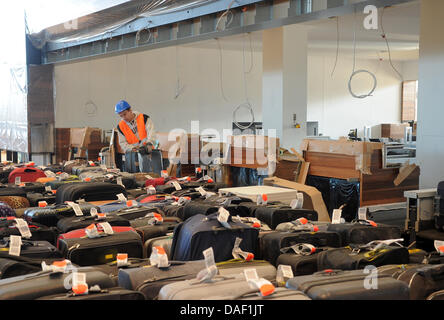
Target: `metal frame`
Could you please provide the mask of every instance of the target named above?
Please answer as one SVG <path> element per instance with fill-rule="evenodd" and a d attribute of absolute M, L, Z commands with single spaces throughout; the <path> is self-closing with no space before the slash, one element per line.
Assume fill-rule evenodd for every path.
<path fill-rule="evenodd" d="M 346 5 L 313 12 L 310 7 L 313 1 L 305 0 L 288 0 L 289 6 L 285 17 L 275 17 L 274 8 L 283 1 L 275 2 L 271 0 L 262 1 L 248 0 L 235 0 L 231 9 L 232 17 L 230 25 L 223 24 L 224 30 L 216 30 L 216 24 L 220 17 L 220 13 L 226 11 L 231 0 L 222 0 L 212 4 L 179 12 L 156 16 L 149 18 L 141 18 L 134 21 L 105 36 L 97 37 L 77 42 L 57 43 L 48 43 L 42 50 L 42 64 L 58 64 L 76 61 L 89 60 L 106 56 L 118 55 L 179 45 L 268 29 L 294 24 L 340 16 L 357 12 L 363 12 L 365 6 L 373 5 L 379 8 L 413 2 L 417 0 L 366 0 L 353 4 L 347 4 L 349 0 L 343 0 Z M 137 31 L 148 28 L 153 35 L 147 44 L 136 40 Z M 248 19 L 253 15 L 255 19 Z"/>

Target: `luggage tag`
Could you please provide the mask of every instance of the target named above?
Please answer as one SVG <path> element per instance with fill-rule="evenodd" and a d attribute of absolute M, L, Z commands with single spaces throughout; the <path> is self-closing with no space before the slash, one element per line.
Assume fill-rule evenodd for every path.
<path fill-rule="evenodd" d="M 145 178 L 149 180 L 153 180 L 154 178 L 153 177 L 149 175 L 145 175 Z"/>
<path fill-rule="evenodd" d="M 211 197 L 216 195 L 216 193 L 210 192 L 206 192 L 205 197 L 207 199 Z M 231 204 L 231 199 L 230 202 Z"/>
<path fill-rule="evenodd" d="M 307 219 L 302 217 L 296 220 L 289 222 L 295 226 L 290 229 L 293 231 L 302 231 L 315 232 L 319 231 L 319 227 L 310 223 L 309 223 Z"/>
<path fill-rule="evenodd" d="M 289 279 L 293 278 L 294 276 L 291 266 L 287 265 L 279 265 L 277 270 L 276 281 L 278 285 L 278 286 L 282 286 L 285 287 L 286 283 Z"/>
<path fill-rule="evenodd" d="M 51 186 L 45 186 L 45 192 L 52 193 L 53 190 L 52 190 Z"/>
<path fill-rule="evenodd" d="M 444 241 L 436 240 L 434 242 L 434 246 L 437 251 L 440 255 L 440 256 L 444 256 Z"/>
<path fill-rule="evenodd" d="M 302 209 L 303 207 L 303 193 L 299 193 L 298 191 L 297 196 L 297 198 L 292 200 L 290 204 L 291 208 L 294 209 Z"/>
<path fill-rule="evenodd" d="M 93 208 L 90 209 L 90 214 L 92 217 L 96 217 L 98 214 L 98 213 L 97 209 L 93 207 Z"/>
<path fill-rule="evenodd" d="M 392 244 L 396 244 L 401 247 L 403 247 L 404 246 L 399 243 L 404 241 L 405 240 L 402 238 L 397 239 L 377 240 L 375 240 L 370 242 L 366 244 L 359 247 L 361 249 L 377 250 L 384 246 L 389 246 Z"/>
<path fill-rule="evenodd" d="M 98 238 L 102 236 L 99 233 L 95 224 L 92 224 L 85 228 L 85 230 L 87 237 L 92 239 L 94 238 Z"/>
<path fill-rule="evenodd" d="M 54 178 L 58 176 L 53 172 L 49 170 L 46 170 L 45 172 L 44 170 L 44 174 L 47 176 L 45 177 Z"/>
<path fill-rule="evenodd" d="M 184 181 L 190 182 L 191 180 L 192 179 L 188 176 L 181 178 L 177 178 L 177 181 L 186 182 Z"/>
<path fill-rule="evenodd" d="M 333 211 L 332 218 L 332 222 L 330 223 L 335 224 L 340 224 L 341 222 L 342 209 L 334 209 Z"/>
<path fill-rule="evenodd" d="M 136 206 L 137 206 L 137 202 L 132 200 L 128 200 L 127 202 L 126 200 L 126 206 L 129 208 Z"/>
<path fill-rule="evenodd" d="M 45 201 L 39 201 L 38 203 L 38 207 L 40 208 L 44 208 L 48 206 L 48 203 Z"/>
<path fill-rule="evenodd" d="M 117 177 L 117 184 L 120 185 L 125 188 L 125 185 L 123 184 L 122 177 Z"/>
<path fill-rule="evenodd" d="M 146 188 L 147 192 L 147 195 L 152 195 L 156 194 L 156 190 L 154 186 L 152 185 L 151 185 Z"/>
<path fill-rule="evenodd" d="M 84 295 L 88 294 L 88 286 L 86 282 L 86 274 L 84 273 L 73 272 L 72 281 L 72 290 L 75 295 Z"/>
<path fill-rule="evenodd" d="M 195 188 L 195 191 L 198 191 L 201 195 L 201 196 L 205 197 L 207 193 L 203 188 L 204 187 L 202 187 Z"/>
<path fill-rule="evenodd" d="M 79 204 L 73 202 L 67 201 L 66 204 L 71 207 L 74 211 L 76 216 L 83 216 L 83 213 L 79 205 Z"/>
<path fill-rule="evenodd" d="M 98 224 L 102 229 L 105 234 L 110 235 L 114 234 L 114 230 L 113 230 L 111 225 L 107 222 L 101 222 L 103 223 L 98 223 Z"/>
<path fill-rule="evenodd" d="M 191 202 L 191 198 L 189 197 L 180 197 L 177 201 L 177 202 L 179 206 L 183 206 L 190 202 Z"/>
<path fill-rule="evenodd" d="M 162 224 L 164 220 L 163 219 L 162 215 L 161 215 L 158 213 L 151 212 L 144 216 L 147 218 L 150 218 L 147 223 L 149 225 L 158 225 Z"/>
<path fill-rule="evenodd" d="M 266 205 L 268 202 L 268 196 L 265 194 L 261 194 L 263 195 L 258 195 L 257 198 L 256 204 L 259 205 Z"/>
<path fill-rule="evenodd" d="M 126 254 L 119 253 L 118 255 L 117 253 L 116 263 L 117 261 L 117 267 L 122 267 L 129 266 L 128 258 L 128 254 L 124 253 Z"/>
<path fill-rule="evenodd" d="M 21 177 L 19 176 L 18 175 L 15 179 L 15 185 L 18 185 L 18 187 L 21 183 Z"/>
<path fill-rule="evenodd" d="M 29 228 L 28 224 L 25 220 L 17 218 L 15 220 L 16 226 L 18 229 L 23 239 L 24 238 L 28 239 L 32 238 L 32 235 Z"/>
<path fill-rule="evenodd" d="M 96 166 L 94 162 L 92 161 L 88 161 L 88 164 L 91 166 Z"/>
<path fill-rule="evenodd" d="M 243 271 L 245 279 L 248 283 L 251 288 L 254 288 L 250 282 L 250 281 L 259 280 L 259 278 L 257 274 L 257 272 L 255 268 L 247 268 L 249 269 L 244 269 Z"/>
<path fill-rule="evenodd" d="M 169 176 L 167 172 L 167 170 L 162 170 L 161 173 L 161 177 L 166 179 L 166 178 L 170 177 Z"/>
<path fill-rule="evenodd" d="M 368 208 L 364 207 L 360 207 L 358 210 L 358 219 L 361 220 L 367 220 L 367 212 Z"/>
<path fill-rule="evenodd" d="M 51 265 L 47 265 L 44 260 L 43 262 L 42 260 L 42 271 L 50 271 L 54 273 L 65 273 L 71 269 L 73 268 L 71 261 L 66 259 L 62 261 L 54 261 Z"/>
<path fill-rule="evenodd" d="M 234 259 L 243 259 L 246 261 L 250 261 L 254 260 L 254 254 L 249 252 L 243 251 L 239 246 L 242 241 L 242 239 L 238 237 L 237 237 L 235 241 L 234 248 L 233 246 L 232 253 Z"/>
<path fill-rule="evenodd" d="M 182 188 L 179 183 L 175 180 L 173 180 L 168 183 L 171 184 L 172 184 L 176 190 L 177 191 L 183 190 L 182 189 Z"/>
<path fill-rule="evenodd" d="M 260 279 L 247 281 L 252 289 L 258 289 L 259 291 L 260 296 L 265 297 L 270 295 L 274 293 L 275 289 L 275 287 L 272 283 L 267 280 L 263 278 Z"/>
<path fill-rule="evenodd" d="M 211 282 L 212 279 L 217 275 L 218 271 L 218 269 L 215 263 L 214 254 L 213 248 L 211 247 L 203 251 L 203 254 L 205 261 L 206 268 L 201 270 L 197 275 L 196 278 L 198 281 L 198 283 L 207 282 Z"/>
<path fill-rule="evenodd" d="M 168 259 L 168 257 L 163 247 L 155 246 L 157 247 L 153 247 L 151 255 L 149 259 L 150 259 L 150 263 L 152 266 L 156 266 L 159 268 L 168 268 L 170 265 Z"/>
<path fill-rule="evenodd" d="M 22 242 L 21 238 L 23 238 L 20 236 L 12 235 L 10 236 L 9 251 L 9 255 L 16 256 L 20 256 Z"/>
<path fill-rule="evenodd" d="M 225 208 L 221 207 L 220 207 L 218 211 L 218 215 L 217 220 L 225 227 L 229 229 L 231 229 L 231 227 L 228 222 L 228 221 L 230 214 Z"/>
<path fill-rule="evenodd" d="M 125 195 L 121 193 L 117 195 L 119 203 L 120 202 L 126 203 L 127 202 L 127 198 L 124 196 Z"/>
<path fill-rule="evenodd" d="M 312 254 L 316 252 L 316 247 L 313 246 L 313 245 L 306 243 L 298 243 L 300 244 L 296 244 L 290 247 L 297 255 L 307 256 Z"/>

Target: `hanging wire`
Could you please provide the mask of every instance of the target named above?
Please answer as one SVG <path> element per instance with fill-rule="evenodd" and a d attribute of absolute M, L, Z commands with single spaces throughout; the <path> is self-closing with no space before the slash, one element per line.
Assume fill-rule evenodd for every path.
<path fill-rule="evenodd" d="M 354 26 L 353 47 L 353 70 L 348 83 L 348 88 L 350 93 L 353 97 L 361 99 L 366 98 L 372 95 L 375 90 L 377 86 L 377 80 L 375 75 L 369 71 L 364 69 L 359 70 L 355 71 L 356 65 L 356 28 L 357 30 L 356 23 L 356 10 L 355 8 L 354 15 Z M 351 83 L 353 79 L 356 75 L 361 73 L 366 73 L 372 76 L 374 83 L 373 87 L 369 92 L 369 93 L 362 95 L 358 95 L 354 93 L 351 87 Z"/>
<path fill-rule="evenodd" d="M 384 12 L 386 7 L 384 7 L 381 14 L 381 22 L 382 38 L 385 40 L 388 52 L 390 65 L 397 74 L 401 80 L 402 81 L 403 81 L 403 77 L 393 64 L 391 56 L 391 50 L 389 44 L 389 40 L 388 42 L 387 36 L 385 32 L 383 24 L 383 20 Z"/>
<path fill-rule="evenodd" d="M 339 56 L 339 46 L 340 42 L 339 29 L 339 16 L 336 17 L 337 33 L 337 42 L 336 57 L 333 69 L 331 75 L 332 78 L 335 71 L 337 64 Z"/>
<path fill-rule="evenodd" d="M 220 85 L 221 93 L 223 98 L 226 102 L 230 102 L 229 101 L 226 97 L 223 86 L 223 65 L 222 48 L 219 39 L 220 38 L 215 38 L 215 39 L 217 42 L 219 50 L 220 64 L 219 62 L 220 68 L 220 73 L 219 71 L 220 77 Z"/>
<path fill-rule="evenodd" d="M 227 22 L 226 27 L 228 27 L 231 23 L 233 19 L 233 14 L 231 12 L 231 8 L 236 0 L 232 0 L 227 9 L 219 18 L 216 24 L 216 31 L 220 31 L 219 26 L 220 23 L 224 17 L 231 13 L 231 20 Z"/>
<path fill-rule="evenodd" d="M 176 89 L 174 99 L 176 99 L 181 95 L 185 88 L 185 86 L 181 86 L 180 83 L 179 70 L 178 63 L 179 65 L 178 58 L 179 58 L 178 49 L 179 49 L 177 45 L 176 46 Z"/>

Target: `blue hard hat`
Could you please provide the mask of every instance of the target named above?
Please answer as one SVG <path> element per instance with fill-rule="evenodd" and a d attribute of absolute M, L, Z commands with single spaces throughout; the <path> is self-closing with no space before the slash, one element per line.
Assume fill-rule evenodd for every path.
<path fill-rule="evenodd" d="M 121 112 L 131 108 L 131 107 L 128 102 L 124 101 L 126 100 L 121 100 L 116 104 L 115 109 L 116 114 L 119 114 Z"/>

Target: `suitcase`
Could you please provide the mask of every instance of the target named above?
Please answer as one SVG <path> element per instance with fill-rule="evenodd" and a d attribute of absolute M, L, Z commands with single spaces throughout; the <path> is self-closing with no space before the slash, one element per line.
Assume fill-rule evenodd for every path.
<path fill-rule="evenodd" d="M 357 222 L 334 224 L 329 224 L 327 230 L 329 231 L 338 232 L 341 236 L 342 242 L 344 246 L 351 244 L 366 244 L 372 241 L 377 240 L 381 240 L 396 239 L 403 238 L 401 233 L 401 229 L 395 226 L 383 225 L 379 224 L 375 227 L 368 224 L 368 222 L 363 222 L 359 221 Z"/>
<path fill-rule="evenodd" d="M 129 227 L 112 227 L 114 231 L 114 234 L 92 239 L 86 237 L 80 238 L 71 238 L 71 236 L 75 236 L 77 230 L 60 236 L 58 243 L 63 256 L 72 262 L 80 266 L 102 265 L 116 260 L 119 253 L 127 253 L 130 258 L 143 258 L 143 244 L 138 234 L 134 231 L 124 231 L 122 230 L 129 229 Z M 120 228 L 123 232 L 118 232 Z"/>
<path fill-rule="evenodd" d="M 370 275 L 363 270 L 344 271 L 327 269 L 310 275 L 298 276 L 288 280 L 285 286 L 289 289 L 301 291 L 314 300 L 409 300 L 410 297 L 408 284 L 388 276 L 377 272 L 371 282 L 368 280 Z M 377 278 L 377 285 L 373 286 L 376 282 Z"/>
<path fill-rule="evenodd" d="M 44 193 L 45 191 L 45 186 L 43 183 L 35 182 L 27 182 L 23 185 L 19 187 L 27 193 Z M 12 184 L 11 187 L 13 187 Z"/>
<path fill-rule="evenodd" d="M 127 208 L 127 204 L 126 202 L 114 201 L 113 202 L 101 205 L 99 205 L 99 209 L 101 213 L 108 213 L 121 210 L 122 209 Z"/>
<path fill-rule="evenodd" d="M 385 274 L 405 283 L 410 289 L 410 300 L 424 300 L 433 293 L 440 290 L 444 290 L 444 264 L 434 265 L 429 265 L 419 264 L 417 265 L 413 264 L 411 265 L 390 265 L 379 267 L 377 271 L 381 274 Z"/>
<path fill-rule="evenodd" d="M 440 291 L 435 292 L 430 295 L 425 299 L 427 300 L 444 300 L 444 290 L 440 290 Z"/>
<path fill-rule="evenodd" d="M 82 165 L 86 165 L 88 162 L 87 160 L 81 159 L 75 159 L 77 160 L 72 160 L 68 161 L 63 164 L 63 171 L 69 174 L 72 174 L 73 169 L 71 168 Z"/>
<path fill-rule="evenodd" d="M 11 208 L 8 204 L 1 202 L 0 203 L 0 217 L 15 217 L 16 215 L 16 214 L 15 210 Z"/>
<path fill-rule="evenodd" d="M 97 300 L 134 300 L 145 300 L 144 296 L 141 292 L 123 289 L 119 287 L 103 289 L 97 292 L 90 291 L 85 295 L 76 295 L 72 292 L 64 293 L 57 294 L 36 299 L 37 300 L 63 300 L 72 301 Z"/>
<path fill-rule="evenodd" d="M 275 265 L 278 257 L 281 253 L 281 249 L 300 243 L 306 243 L 314 245 L 316 247 L 332 247 L 337 248 L 341 247 L 341 239 L 339 234 L 335 232 L 324 232 L 320 231 L 316 232 L 279 232 L 275 231 L 264 234 L 260 239 L 259 246 L 260 254 L 259 252 L 258 258 L 266 260 Z"/>
<path fill-rule="evenodd" d="M 117 226 L 130 227 L 130 222 L 126 219 L 116 215 L 108 215 L 104 218 L 100 219 L 96 216 L 92 216 L 72 217 L 64 218 L 58 221 L 57 225 L 57 229 L 62 233 L 67 233 L 74 230 L 85 228 L 94 223 L 94 224 L 104 222 L 108 222 L 112 226 Z"/>
<path fill-rule="evenodd" d="M 261 221 L 267 224 L 271 229 L 275 229 L 280 223 L 289 222 L 296 220 L 300 218 L 305 218 L 312 221 L 318 221 L 318 215 L 316 211 L 305 209 L 292 209 L 291 207 L 283 205 L 272 205 L 270 206 L 258 207 L 255 211 L 255 217 Z"/>
<path fill-rule="evenodd" d="M 154 237 L 144 242 L 144 247 L 145 253 L 147 257 L 150 257 L 152 250 L 153 247 L 162 247 L 165 251 L 167 255 L 168 259 L 171 259 L 171 250 L 173 238 L 172 235 L 162 235 L 164 236 Z"/>
<path fill-rule="evenodd" d="M 47 241 L 34 241 L 26 240 L 22 238 L 22 243 L 21 247 L 20 256 L 30 258 L 43 259 L 62 258 L 61 252 L 53 245 Z M 0 242 L 0 252 L 9 253 L 9 238 L 3 238 Z"/>
<path fill-rule="evenodd" d="M 158 208 L 153 208 L 142 206 L 137 206 L 135 207 L 128 207 L 115 211 L 110 212 L 109 215 L 117 215 L 124 218 L 128 220 L 132 220 L 145 217 L 147 214 L 152 213 L 157 213 L 159 212 Z"/>
<path fill-rule="evenodd" d="M 0 186 L 0 197 L 12 196 L 25 197 L 26 197 L 26 191 L 19 187 L 7 186 Z"/>
<path fill-rule="evenodd" d="M 46 241 L 55 246 L 56 242 L 58 231 L 55 227 L 49 227 L 36 223 L 29 223 L 28 226 L 32 236 L 29 240 L 34 241 Z M 21 234 L 16 226 L 14 219 L 8 218 L 0 218 L 0 239 L 14 235 L 20 236 Z"/>
<path fill-rule="evenodd" d="M 12 208 L 14 209 L 29 208 L 30 206 L 29 200 L 25 197 L 17 196 L 0 196 L 0 202 L 3 202 L 7 204 Z"/>
<path fill-rule="evenodd" d="M 22 167 L 14 169 L 9 175 L 8 180 L 9 183 L 15 183 L 15 178 L 20 177 L 22 183 L 25 182 L 35 182 L 39 178 L 45 178 L 46 174 L 41 170 L 33 167 Z"/>
<path fill-rule="evenodd" d="M 111 200 L 118 200 L 117 194 L 122 194 L 127 198 L 127 192 L 123 186 L 111 183 L 101 182 L 95 183 L 91 182 L 91 183 L 85 182 L 87 183 L 76 183 L 66 184 L 61 186 L 57 189 L 56 198 L 56 204 L 62 204 L 68 201 L 75 201 L 83 198 L 86 202 L 90 201 Z"/>
<path fill-rule="evenodd" d="M 136 199 L 141 196 L 147 194 L 147 191 L 144 189 L 139 188 L 133 189 L 128 189 L 127 187 L 128 198 Z"/>
<path fill-rule="evenodd" d="M 178 224 L 178 222 L 165 222 L 165 220 L 162 224 L 156 225 L 148 225 L 148 221 L 153 218 L 147 218 L 144 217 L 136 219 L 130 221 L 130 225 L 138 232 L 142 239 L 143 243 L 150 239 L 157 237 L 164 236 L 168 233 L 173 232 L 175 228 Z"/>
<path fill-rule="evenodd" d="M 45 186 L 50 186 L 52 190 L 58 190 L 59 187 L 67 184 L 78 183 L 82 182 L 83 181 L 76 179 L 72 179 L 74 180 L 64 180 L 60 181 L 58 180 L 47 182 L 46 181 Z"/>
<path fill-rule="evenodd" d="M 238 293 L 233 296 L 214 296 L 210 295 L 209 297 L 202 299 L 205 300 L 237 300 L 241 301 L 248 300 L 271 301 L 276 300 L 301 300 L 305 301 L 308 300 L 312 300 L 306 295 L 302 292 L 288 289 L 284 287 L 277 287 L 274 292 L 270 295 L 263 297 L 260 295 L 258 290 L 252 289 L 244 292 Z"/>
<path fill-rule="evenodd" d="M 237 237 L 243 239 L 239 246 L 243 251 L 255 253 L 259 230 L 239 222 L 232 222 L 230 216 L 228 222 L 231 228 L 223 227 L 217 219 L 217 214 L 207 216 L 201 215 L 196 215 L 178 225 L 175 229 L 171 251 L 172 260 L 182 261 L 197 260 L 203 259 L 202 252 L 210 247 L 213 247 L 215 262 L 225 261 L 232 258 L 232 250 Z"/>
<path fill-rule="evenodd" d="M 43 208 L 30 208 L 24 212 L 24 218 L 30 223 L 37 223 L 51 227 L 51 226 L 55 227 L 60 219 L 75 216 L 74 209 L 67 205 L 64 204 L 60 205 L 56 205 L 50 206 Z M 93 208 L 99 209 L 97 207 L 87 203 L 81 203 L 79 205 L 82 212 L 85 216 L 90 216 L 90 210 Z"/>
<path fill-rule="evenodd" d="M 56 195 L 51 192 L 46 192 L 42 193 L 28 193 L 27 196 L 28 201 L 29 199 L 30 207 L 38 207 L 40 201 L 44 201 L 49 205 L 55 204 L 56 200 Z"/>
<path fill-rule="evenodd" d="M 251 292 L 251 289 L 243 274 L 236 274 L 234 275 L 217 276 L 213 278 L 211 282 L 207 282 L 199 283 L 197 279 L 184 280 L 168 284 L 162 287 L 158 296 L 158 300 L 200 300 L 208 298 L 210 296 L 216 296 L 219 300 L 231 297 L 235 297 L 240 293 Z"/>
<path fill-rule="evenodd" d="M 38 272 L 36 273 L 0 280 L 0 300 L 33 300 L 50 295 L 65 293 L 71 288 L 70 279 L 73 275 L 70 273 L 62 273 Z M 85 267 L 83 268 L 77 268 L 77 272 L 86 274 L 86 282 L 89 287 L 96 285 L 103 289 L 115 287 L 114 281 L 106 274 L 98 270 L 91 267 Z"/>

